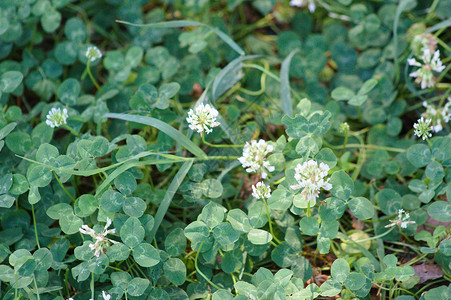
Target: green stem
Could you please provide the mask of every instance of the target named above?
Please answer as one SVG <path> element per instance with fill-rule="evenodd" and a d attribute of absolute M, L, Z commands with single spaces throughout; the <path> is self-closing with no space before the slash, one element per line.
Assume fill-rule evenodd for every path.
<path fill-rule="evenodd" d="M 218 290 L 222 289 L 221 288 L 211 281 L 209 279 L 204 273 L 202 273 L 198 267 L 198 258 L 199 254 L 204 242 L 203 241 L 200 245 L 195 257 L 195 266 L 197 273 L 198 273 L 211 285 Z"/>
<path fill-rule="evenodd" d="M 35 205 L 31 204 L 32 211 L 32 215 L 34 226 L 35 236 L 38 249 L 40 249 L 40 245 L 38 237 L 37 228 L 36 218 L 35 215 L 34 206 Z"/>
<path fill-rule="evenodd" d="M 87 72 L 92 82 L 95 86 L 98 91 L 103 94 L 103 92 L 101 88 L 93 76 L 93 75 L 90 68 L 90 64 L 91 62 L 89 58 L 88 59 L 86 67 Z"/>
<path fill-rule="evenodd" d="M 57 175 L 55 171 L 53 171 L 53 173 L 56 179 L 60 186 L 66 194 L 70 197 L 73 202 L 75 202 L 76 199 L 71 195 L 62 183 Z"/>
<path fill-rule="evenodd" d="M 263 198 L 263 201 L 265 205 L 268 221 L 270 232 L 274 240 L 279 244 L 282 243 L 277 238 L 273 231 L 271 219 L 270 214 L 269 208 L 267 204 L 266 199 Z M 276 244 L 275 246 L 277 246 Z"/>
<path fill-rule="evenodd" d="M 324 145 L 325 144 L 330 148 L 336 149 L 345 148 L 361 148 L 376 149 L 380 149 L 392 152 L 397 152 L 401 153 L 406 152 L 406 149 L 390 147 L 381 146 L 369 144 L 365 145 L 366 144 L 350 144 L 336 145 L 338 146 L 332 145 L 324 141 Z"/>
<path fill-rule="evenodd" d="M 243 145 L 238 145 L 220 144 L 212 144 L 208 142 L 205 139 L 205 137 L 202 132 L 201 135 L 203 143 L 211 147 L 222 148 L 241 148 L 245 146 Z"/>
<path fill-rule="evenodd" d="M 71 127 L 66 124 L 65 124 L 62 126 L 68 130 L 77 137 L 80 137 L 80 134 L 73 129 Z"/>
<path fill-rule="evenodd" d="M 90 285 L 91 293 L 91 299 L 94 299 L 95 295 L 94 290 L 94 274 L 92 271 L 91 275 L 92 273 L 92 277 Z"/>
<path fill-rule="evenodd" d="M 40 300 L 40 297 L 38 288 L 36 280 L 34 273 L 33 274 L 33 278 L 36 291 L 37 299 L 38 300 Z"/>
<path fill-rule="evenodd" d="M 365 239 L 356 241 L 358 243 L 359 243 L 371 240 L 378 239 L 384 236 L 389 234 L 395 227 L 394 226 L 382 234 L 374 236 L 370 238 Z"/>

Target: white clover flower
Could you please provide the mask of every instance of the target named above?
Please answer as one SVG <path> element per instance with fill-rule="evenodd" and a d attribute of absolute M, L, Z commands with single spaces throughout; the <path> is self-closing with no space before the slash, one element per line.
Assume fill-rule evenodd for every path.
<path fill-rule="evenodd" d="M 425 49 L 428 49 L 431 53 L 435 51 L 437 48 L 437 42 L 436 37 L 429 33 L 425 34 L 419 34 L 414 37 L 411 43 L 411 47 L 415 54 L 421 56 Z"/>
<path fill-rule="evenodd" d="M 441 108 L 435 106 L 431 104 L 429 104 L 425 101 L 424 100 L 423 105 L 426 109 L 426 111 L 421 115 L 426 119 L 431 119 L 431 123 L 432 129 L 435 133 L 439 132 L 444 129 L 443 128 L 443 123 L 448 123 L 451 118 L 451 98 L 448 98 L 448 102 Z"/>
<path fill-rule="evenodd" d="M 308 10 L 309 8 L 310 13 L 313 13 L 314 12 L 316 8 L 316 4 L 315 4 L 314 0 L 290 0 L 290 6 L 298 7 L 302 7 L 308 5 Z"/>
<path fill-rule="evenodd" d="M 433 129 L 432 128 L 430 125 L 432 120 L 431 119 L 427 119 L 425 120 L 422 116 L 413 126 L 415 130 L 414 129 L 414 134 L 418 137 L 423 139 L 424 140 L 427 138 L 429 138 L 433 135 L 429 132 Z"/>
<path fill-rule="evenodd" d="M 89 235 L 93 238 L 95 239 L 95 243 L 93 243 L 89 244 L 90 249 L 96 252 L 93 254 L 97 257 L 106 252 L 106 251 L 109 247 L 111 242 L 112 243 L 114 244 L 118 242 L 105 237 L 109 234 L 113 234 L 117 231 L 114 229 L 108 229 L 112 222 L 110 218 L 108 217 L 107 216 L 107 221 L 105 226 L 103 232 L 96 234 L 96 232 L 88 226 L 86 225 L 82 225 L 82 226 L 79 230 L 82 234 Z"/>
<path fill-rule="evenodd" d="M 96 60 L 101 58 L 102 56 L 102 52 L 95 46 L 89 46 L 86 51 L 85 56 L 92 62 Z"/>
<path fill-rule="evenodd" d="M 406 212 L 402 209 L 399 209 L 397 218 L 394 220 L 388 220 L 392 223 L 387 225 L 386 224 L 385 228 L 396 226 L 396 225 L 401 227 L 402 228 L 407 228 L 407 225 L 410 224 L 415 224 L 415 221 L 407 221 L 411 218 L 410 217 L 409 213 L 404 213 Z"/>
<path fill-rule="evenodd" d="M 267 185 L 263 182 L 258 182 L 257 184 L 252 186 L 252 190 L 253 190 L 252 196 L 256 198 L 257 199 L 266 199 L 270 197 L 271 195 L 271 189 L 269 185 Z"/>
<path fill-rule="evenodd" d="M 273 172 L 275 169 L 275 167 L 270 165 L 270 163 L 266 160 L 266 156 L 274 150 L 273 146 L 268 144 L 262 138 L 258 142 L 255 140 L 251 140 L 251 142 L 246 142 L 246 143 L 243 149 L 243 153 L 242 157 L 238 158 L 243 167 L 248 173 L 261 171 L 261 175 L 264 180 L 268 176 L 268 172 Z"/>
<path fill-rule="evenodd" d="M 193 109 L 188 112 L 188 116 L 185 120 L 189 123 L 189 127 L 193 130 L 197 130 L 196 131 L 201 134 L 205 131 L 208 135 L 211 131 L 212 133 L 212 128 L 220 125 L 220 123 L 215 121 L 218 115 L 218 111 L 213 107 L 208 104 L 204 105 L 205 104 L 199 104 Z"/>
<path fill-rule="evenodd" d="M 62 111 L 60 108 L 52 108 L 48 113 L 46 117 L 47 118 L 46 123 L 49 126 L 53 128 L 58 127 L 64 124 L 66 124 L 66 121 L 68 117 L 68 112 L 66 108 L 65 107 Z"/>
<path fill-rule="evenodd" d="M 321 188 L 325 190 L 329 190 L 333 187 L 329 182 L 329 178 L 326 179 L 329 169 L 330 169 L 328 165 L 323 163 L 318 164 L 315 160 L 311 160 L 297 165 L 295 169 L 295 178 L 298 183 L 299 184 L 291 186 L 292 189 L 298 189 L 303 188 L 301 193 L 309 203 L 315 204 L 315 200 L 319 195 Z"/>
<path fill-rule="evenodd" d="M 110 300 L 111 299 L 111 295 L 108 294 L 104 291 L 102 291 L 102 296 L 104 300 Z"/>
<path fill-rule="evenodd" d="M 350 127 L 348 123 L 346 122 L 345 122 L 341 124 L 340 127 L 340 131 L 344 133 L 347 133 L 345 132 L 349 131 Z"/>
<path fill-rule="evenodd" d="M 409 74 L 410 77 L 416 78 L 415 82 L 421 83 L 421 89 L 429 88 L 434 86 L 435 82 L 434 72 L 439 73 L 445 69 L 445 67 L 441 62 L 439 57 L 440 55 L 439 50 L 435 51 L 433 57 L 429 48 L 425 48 L 421 57 L 422 63 L 418 62 L 415 58 L 408 59 L 408 65 L 419 67 L 416 71 Z"/>

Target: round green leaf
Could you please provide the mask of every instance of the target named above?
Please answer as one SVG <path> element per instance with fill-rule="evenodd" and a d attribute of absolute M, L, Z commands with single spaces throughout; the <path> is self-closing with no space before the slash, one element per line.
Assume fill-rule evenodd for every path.
<path fill-rule="evenodd" d="M 222 223 L 225 214 L 224 213 L 225 209 L 219 205 L 214 202 L 211 202 L 205 206 L 202 210 L 201 217 L 202 221 L 210 228 L 213 228 L 218 225 Z"/>
<path fill-rule="evenodd" d="M 218 198 L 222 195 L 223 191 L 223 187 L 220 181 L 216 179 L 209 179 L 205 180 L 201 183 L 202 191 L 205 196 L 209 198 Z"/>
<path fill-rule="evenodd" d="M 341 258 L 337 258 L 333 263 L 331 267 L 331 274 L 334 280 L 339 281 L 337 282 L 343 283 L 346 281 L 347 277 L 350 273 L 350 267 L 348 263 L 345 259 Z"/>
<path fill-rule="evenodd" d="M 157 250 L 151 245 L 147 243 L 141 243 L 133 249 L 133 256 L 135 260 L 140 266 L 145 267 L 150 267 L 154 266 L 159 263 L 160 259 L 160 256 L 158 250 Z"/>
<path fill-rule="evenodd" d="M 136 197 L 126 197 L 124 200 L 123 207 L 123 211 L 128 215 L 132 217 L 141 217 L 144 213 L 147 207 L 146 202 L 140 198 Z"/>
<path fill-rule="evenodd" d="M 185 249 L 187 245 L 187 242 L 182 228 L 177 228 L 173 230 L 172 230 L 166 238 L 164 244 L 165 242 L 165 248 L 167 253 L 172 256 L 179 256 Z"/>
<path fill-rule="evenodd" d="M 343 200 L 347 200 L 352 194 L 354 190 L 354 184 L 352 180 L 347 173 L 342 170 L 335 172 L 331 176 L 330 180 L 330 184 L 332 184 L 332 188 L 331 191 L 332 195 Z"/>
<path fill-rule="evenodd" d="M 75 216 L 72 214 L 68 215 L 64 215 L 59 219 L 59 223 L 61 227 L 61 230 L 66 234 L 73 234 L 79 232 L 79 230 L 83 224 L 83 222 L 79 217 Z"/>
<path fill-rule="evenodd" d="M 23 79 L 23 75 L 21 72 L 15 71 L 8 71 L 1 75 L 0 80 L 0 91 L 4 93 L 12 93 L 21 83 Z"/>
<path fill-rule="evenodd" d="M 120 230 L 120 236 L 122 240 L 125 244 L 131 248 L 133 248 L 140 244 L 144 238 L 145 232 L 145 231 L 140 222 L 136 217 L 129 217 L 125 223 L 123 225 Z"/>
<path fill-rule="evenodd" d="M 433 218 L 441 222 L 450 222 L 451 220 L 451 205 L 449 202 L 443 201 L 437 201 L 431 204 L 430 204 L 428 208 L 427 209 L 428 214 Z"/>
<path fill-rule="evenodd" d="M 401 197 L 395 190 L 386 188 L 376 194 L 376 196 L 377 202 L 382 212 L 389 216 L 396 214 L 397 214 L 399 209 L 401 209 L 402 203 L 402 199 Z"/>
<path fill-rule="evenodd" d="M 35 164 L 30 166 L 27 171 L 27 178 L 31 186 L 38 187 L 44 187 L 49 185 L 51 181 L 53 176 L 52 171 L 48 168 L 41 165 L 39 165 Z"/>
<path fill-rule="evenodd" d="M 100 205 L 102 209 L 108 212 L 119 212 L 122 207 L 125 199 L 123 195 L 120 193 L 116 191 L 112 190 L 106 190 L 102 195 L 100 199 Z"/>
<path fill-rule="evenodd" d="M 432 156 L 430 148 L 427 145 L 423 144 L 416 144 L 408 148 L 407 154 L 407 158 L 409 161 L 411 163 L 418 168 L 426 166 L 431 160 Z"/>
<path fill-rule="evenodd" d="M 114 183 L 115 187 L 123 194 L 125 195 L 129 195 L 136 189 L 137 185 L 135 178 L 130 172 L 124 172 L 119 175 L 119 176 L 115 178 Z"/>
<path fill-rule="evenodd" d="M 239 233 L 234 229 L 233 228 L 230 223 L 225 223 L 225 222 L 216 226 L 213 230 L 213 235 L 215 239 L 221 246 L 225 247 L 236 242 L 239 238 Z"/>
<path fill-rule="evenodd" d="M 371 202 L 367 199 L 363 197 L 355 197 L 357 198 L 353 198 L 348 201 L 348 205 L 351 211 L 354 215 L 356 217 L 361 220 L 365 220 L 370 218 L 374 216 L 375 211 L 373 206 Z"/>
<path fill-rule="evenodd" d="M 248 235 L 248 239 L 252 244 L 259 245 L 263 245 L 269 243 L 272 239 L 272 235 L 268 232 L 264 230 L 258 229 L 253 229 L 249 231 Z"/>
<path fill-rule="evenodd" d="M 127 287 L 127 292 L 129 295 L 137 297 L 142 295 L 150 284 L 148 279 L 146 279 L 135 277 L 137 278 L 133 278 L 129 283 Z"/>
<path fill-rule="evenodd" d="M 26 133 L 22 132 L 13 132 L 6 136 L 6 137 L 5 141 L 6 145 L 10 150 L 16 154 L 20 155 L 24 155 L 32 149 L 32 144 L 30 136 Z"/>
<path fill-rule="evenodd" d="M 176 258 L 170 258 L 165 262 L 163 266 L 164 274 L 168 280 L 172 283 L 177 286 L 181 285 L 185 282 L 186 274 L 186 267 L 185 265 L 180 259 Z"/>
<path fill-rule="evenodd" d="M 64 81 L 59 87 L 57 93 L 57 95 L 60 101 L 65 104 L 71 106 L 76 105 L 81 89 L 79 82 L 75 79 L 73 78 L 69 78 Z"/>
<path fill-rule="evenodd" d="M 305 235 L 315 236 L 318 234 L 319 230 L 319 228 L 318 219 L 314 217 L 303 217 L 299 223 L 302 233 L 307 234 Z"/>

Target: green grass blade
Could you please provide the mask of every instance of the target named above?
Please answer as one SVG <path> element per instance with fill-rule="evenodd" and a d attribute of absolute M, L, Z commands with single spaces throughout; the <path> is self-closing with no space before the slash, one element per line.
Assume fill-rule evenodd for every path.
<path fill-rule="evenodd" d="M 114 179 L 127 170 L 133 167 L 139 166 L 152 165 L 170 163 L 185 161 L 187 164 L 187 162 L 192 163 L 192 158 L 187 161 L 187 158 L 179 157 L 179 160 L 167 159 L 155 159 L 140 161 L 133 161 L 122 165 L 111 173 L 102 183 L 96 190 L 96 194 L 95 195 L 97 196 L 102 193 L 102 191 L 108 187 L 108 186 Z"/>
<path fill-rule="evenodd" d="M 240 63 L 246 60 L 253 59 L 261 57 L 261 55 L 251 55 L 247 56 L 239 57 L 232 61 L 218 73 L 213 82 L 212 89 L 212 95 L 214 100 L 216 99 L 223 94 L 226 90 L 223 89 L 218 91 L 218 88 L 223 86 L 224 85 L 229 85 L 230 87 L 230 81 L 228 80 L 224 84 L 223 80 L 230 72 L 235 71 L 236 71 L 237 68 L 241 69 Z M 234 82 L 233 81 L 232 85 L 236 83 Z"/>
<path fill-rule="evenodd" d="M 293 105 L 291 97 L 290 85 L 289 78 L 289 72 L 292 58 L 300 49 L 295 49 L 285 58 L 281 66 L 281 71 L 280 75 L 281 83 L 281 99 L 282 103 L 281 104 L 283 112 L 288 116 L 292 117 L 293 113 Z"/>
<path fill-rule="evenodd" d="M 205 158 L 207 156 L 205 152 L 184 135 L 165 122 L 159 120 L 151 117 L 133 115 L 113 113 L 109 113 L 102 116 L 105 117 L 117 119 L 138 123 L 151 126 L 156 128 L 163 132 L 182 145 L 190 152 L 196 156 Z"/>
<path fill-rule="evenodd" d="M 241 56 L 245 55 L 244 50 L 234 41 L 226 34 L 218 29 L 199 22 L 193 21 L 182 20 L 178 21 L 172 21 L 156 23 L 146 24 L 139 24 L 133 23 L 117 20 L 116 22 L 128 25 L 140 27 L 153 28 L 175 28 L 179 27 L 198 26 L 204 26 L 208 28 L 212 31 L 221 39 L 226 43 L 235 51 Z"/>
<path fill-rule="evenodd" d="M 193 163 L 192 159 L 191 161 L 186 161 L 181 167 L 178 171 L 168 188 L 164 197 L 159 207 L 155 216 L 155 221 L 154 226 L 151 231 L 149 235 L 148 240 L 152 241 L 169 207 L 173 197 L 190 169 Z"/>

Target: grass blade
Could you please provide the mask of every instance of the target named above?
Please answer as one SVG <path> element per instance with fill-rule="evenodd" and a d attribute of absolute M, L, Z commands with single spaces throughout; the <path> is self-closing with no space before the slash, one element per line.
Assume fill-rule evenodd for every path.
<path fill-rule="evenodd" d="M 109 113 L 102 116 L 105 117 L 117 119 L 148 125 L 156 128 L 163 132 L 169 136 L 174 140 L 179 142 L 182 145 L 190 152 L 196 156 L 204 158 L 207 157 L 206 153 L 184 135 L 165 122 L 159 120 L 151 117 L 123 114 L 113 113 Z"/>
<path fill-rule="evenodd" d="M 229 73 L 233 71 L 237 71 L 241 69 L 240 63 L 245 60 L 247 60 L 261 57 L 261 55 L 248 55 L 250 56 L 239 57 L 230 62 L 227 66 L 222 69 L 215 78 L 213 82 L 212 88 L 212 92 L 213 100 L 217 99 L 220 96 L 236 83 L 237 82 L 230 82 L 230 80 L 228 80 L 224 84 L 223 80 Z M 225 85 L 229 87 L 227 88 L 222 88 L 222 89 L 218 91 L 218 88 L 223 86 Z M 241 79 L 240 77 L 238 80 Z"/>
<path fill-rule="evenodd" d="M 289 72 L 292 58 L 300 49 L 295 49 L 285 58 L 281 66 L 281 71 L 280 75 L 281 83 L 281 99 L 282 103 L 281 104 L 283 112 L 288 116 L 292 117 L 293 113 L 293 105 L 291 97 L 290 85 L 289 78 Z"/>
<path fill-rule="evenodd" d="M 146 24 L 140 24 L 132 23 L 124 21 L 117 20 L 116 22 L 128 25 L 140 27 L 153 28 L 175 28 L 179 27 L 198 26 L 204 26 L 208 28 L 212 31 L 221 39 L 226 43 L 235 51 L 241 56 L 245 55 L 244 50 L 234 41 L 226 34 L 218 29 L 205 24 L 200 22 L 183 20 L 177 21 L 172 21 L 156 23 Z"/>
<path fill-rule="evenodd" d="M 149 235 L 148 240 L 152 241 L 168 209 L 173 197 L 178 189 L 193 163 L 193 160 L 189 161 L 186 161 L 181 167 L 178 171 L 168 188 L 164 197 L 159 207 L 155 216 L 155 221 L 154 226 L 151 231 Z"/>

